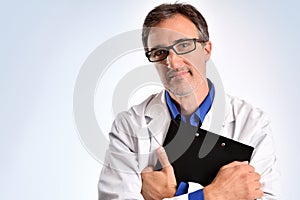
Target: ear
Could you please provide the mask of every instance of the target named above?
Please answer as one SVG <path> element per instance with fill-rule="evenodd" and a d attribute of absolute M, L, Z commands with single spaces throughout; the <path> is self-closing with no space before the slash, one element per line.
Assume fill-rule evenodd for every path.
<path fill-rule="evenodd" d="M 205 53 L 205 61 L 208 61 L 210 58 L 212 49 L 212 45 L 211 41 L 207 41 L 209 42 L 206 42 L 203 49 L 204 49 Z"/>

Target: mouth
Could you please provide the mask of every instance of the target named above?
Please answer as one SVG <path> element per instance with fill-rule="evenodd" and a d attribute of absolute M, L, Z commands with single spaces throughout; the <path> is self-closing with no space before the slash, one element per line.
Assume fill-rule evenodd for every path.
<path fill-rule="evenodd" d="M 180 71 L 173 71 L 167 74 L 168 78 L 172 80 L 173 79 L 181 79 L 188 75 L 191 75 L 191 71 L 189 70 L 182 70 Z"/>

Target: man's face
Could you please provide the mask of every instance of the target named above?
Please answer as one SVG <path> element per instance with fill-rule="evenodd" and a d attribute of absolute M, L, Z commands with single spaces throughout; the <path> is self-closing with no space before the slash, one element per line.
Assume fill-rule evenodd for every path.
<path fill-rule="evenodd" d="M 207 84 L 206 79 L 206 61 L 209 59 L 211 50 L 211 42 L 206 42 L 203 48 L 201 43 L 196 42 L 196 49 L 193 51 L 182 55 L 178 55 L 171 49 L 168 56 L 164 61 L 155 62 L 155 66 L 159 74 L 161 80 L 165 88 L 177 97 L 187 96 L 201 92 L 201 88 Z M 194 38 L 201 39 L 195 25 L 187 17 L 177 14 L 172 17 L 161 22 L 153 28 L 151 28 L 148 39 L 148 49 L 151 50 L 158 47 L 167 47 L 174 44 L 180 39 L 187 39 Z"/>

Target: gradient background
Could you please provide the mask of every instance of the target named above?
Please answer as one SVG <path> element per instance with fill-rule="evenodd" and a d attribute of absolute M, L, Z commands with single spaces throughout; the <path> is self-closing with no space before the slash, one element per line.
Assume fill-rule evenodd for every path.
<path fill-rule="evenodd" d="M 81 66 L 90 53 L 104 41 L 122 32 L 140 28 L 147 12 L 160 3 L 173 1 L 118 1 L 114 0 L 106 1 L 46 1 L 13 1 L 1 1 L 0 12 L 0 56 L 0 85 L 1 89 L 0 104 L 0 152 L 1 158 L 0 199 L 22 199 L 26 200 L 49 199 L 97 199 L 97 183 L 101 168 L 101 164 L 94 160 L 81 144 L 74 123 L 72 106 L 74 85 Z M 300 39 L 300 17 L 296 15 L 300 7 L 296 0 L 286 0 L 244 1 L 234 0 L 220 1 L 184 1 L 194 5 L 200 10 L 207 20 L 213 44 L 213 54 L 212 58 L 220 73 L 227 93 L 241 97 L 252 104 L 265 110 L 270 115 L 282 176 L 282 199 L 299 199 L 300 160 L 298 156 L 300 139 L 298 126 L 300 106 L 298 104 L 300 97 L 298 86 Z"/>

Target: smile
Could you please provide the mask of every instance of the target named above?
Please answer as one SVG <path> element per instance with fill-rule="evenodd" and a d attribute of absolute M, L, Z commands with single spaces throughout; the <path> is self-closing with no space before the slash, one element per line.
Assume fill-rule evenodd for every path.
<path fill-rule="evenodd" d="M 189 70 L 185 71 L 183 71 L 173 72 L 168 75 L 169 78 L 172 79 L 180 79 L 186 76 L 191 74 Z"/>

